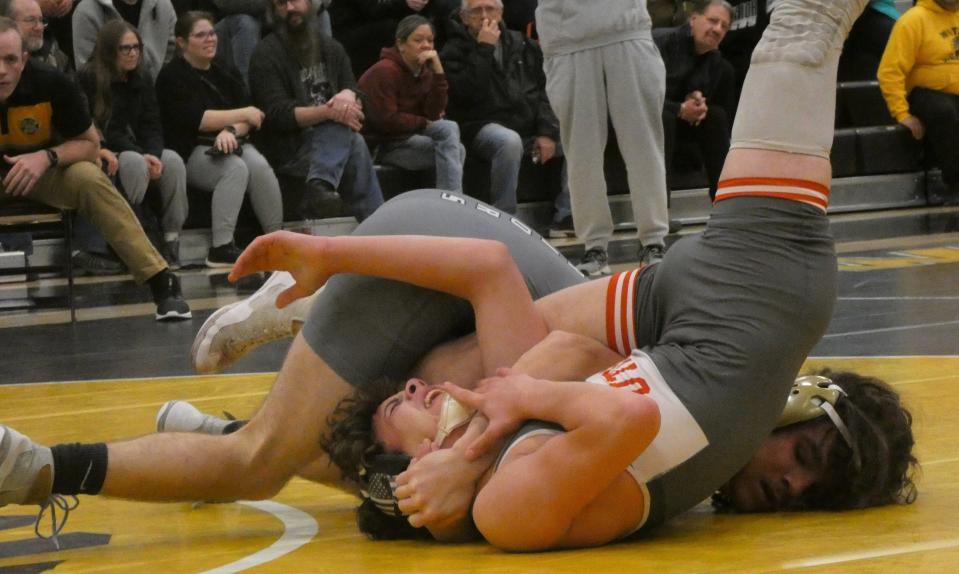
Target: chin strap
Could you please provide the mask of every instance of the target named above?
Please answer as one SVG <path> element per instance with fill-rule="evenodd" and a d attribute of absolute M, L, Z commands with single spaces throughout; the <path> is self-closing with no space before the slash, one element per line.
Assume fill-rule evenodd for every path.
<path fill-rule="evenodd" d="M 859 450 L 853 439 L 852 435 L 833 405 L 829 402 L 819 398 L 813 399 L 830 419 L 853 453 L 854 464 L 858 469 L 861 465 L 861 460 Z M 845 397 L 845 391 L 841 394 Z"/>

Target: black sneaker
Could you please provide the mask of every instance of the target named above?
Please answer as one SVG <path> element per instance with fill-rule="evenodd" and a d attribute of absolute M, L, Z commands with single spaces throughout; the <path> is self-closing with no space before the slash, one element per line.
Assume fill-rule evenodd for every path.
<path fill-rule="evenodd" d="M 76 274 L 87 274 L 97 276 L 103 276 L 123 274 L 126 270 L 123 264 L 111 258 L 81 250 L 72 255 L 72 264 Z"/>
<path fill-rule="evenodd" d="M 154 298 L 157 308 L 155 317 L 157 321 L 167 321 L 184 320 L 192 318 L 191 310 L 183 298 L 178 277 L 169 270 L 164 270 L 156 283 L 151 282 Z"/>
<path fill-rule="evenodd" d="M 646 246 L 641 249 L 639 255 L 639 260 L 641 265 L 649 265 L 657 263 L 663 259 L 665 252 L 665 247 L 661 244 L 651 244 L 653 245 Z"/>
<path fill-rule="evenodd" d="M 553 239 L 576 238 L 572 216 L 570 215 L 558 222 L 554 221 L 550 226 L 548 230 L 548 237 Z"/>
<path fill-rule="evenodd" d="M 232 267 L 242 252 L 232 241 L 223 245 L 210 248 L 205 263 L 207 267 L 214 268 L 223 268 Z"/>
<path fill-rule="evenodd" d="M 608 256 L 606 251 L 601 248 L 592 248 L 587 251 L 580 263 L 575 266 L 583 275 L 589 278 L 596 278 L 611 275 L 611 270 L 608 264 Z"/>
<path fill-rule="evenodd" d="M 308 187 L 298 207 L 300 217 L 305 220 L 313 220 L 340 216 L 343 210 L 343 203 L 341 197 L 333 186 L 326 181 L 317 179 L 308 182 Z"/>

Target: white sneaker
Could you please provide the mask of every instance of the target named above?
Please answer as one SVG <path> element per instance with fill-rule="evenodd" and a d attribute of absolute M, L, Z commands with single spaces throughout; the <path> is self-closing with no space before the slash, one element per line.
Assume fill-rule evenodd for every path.
<path fill-rule="evenodd" d="M 53 462 L 51 450 L 35 443 L 24 435 L 4 425 L 0 425 L 0 506 L 11 504 L 36 504 L 45 505 L 49 499 L 53 481 Z"/>
<path fill-rule="evenodd" d="M 222 435 L 225 427 L 236 420 L 231 418 L 222 418 L 203 413 L 189 402 L 174 400 L 166 403 L 159 409 L 156 419 L 156 432 L 191 432 L 215 435 Z"/>
<path fill-rule="evenodd" d="M 312 296 L 300 299 L 280 311 L 275 305 L 276 297 L 295 282 L 292 276 L 285 272 L 274 272 L 261 288 L 248 298 L 228 305 L 218 310 L 208 318 L 197 333 L 191 351 L 191 358 L 194 369 L 199 373 L 216 373 L 228 367 L 254 348 L 265 343 L 294 336 L 302 325 L 314 298 L 322 289 Z"/>

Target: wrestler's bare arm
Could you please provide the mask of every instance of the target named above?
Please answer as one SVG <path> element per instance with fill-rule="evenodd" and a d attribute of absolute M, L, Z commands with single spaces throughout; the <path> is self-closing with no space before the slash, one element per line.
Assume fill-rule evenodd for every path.
<path fill-rule="evenodd" d="M 551 382 L 512 373 L 483 381 L 474 392 L 447 386 L 447 390 L 460 401 L 480 409 L 494 425 L 498 419 L 522 420 L 536 419 L 559 423 L 567 431 L 521 450 L 523 442 L 507 456 L 490 480 L 480 488 L 471 514 L 478 529 L 490 543 L 507 550 L 526 551 L 604 544 L 626 534 L 640 521 L 644 502 L 642 492 L 624 469 L 651 443 L 659 428 L 659 411 L 655 402 L 646 396 L 618 391 L 607 386 L 578 382 Z"/>

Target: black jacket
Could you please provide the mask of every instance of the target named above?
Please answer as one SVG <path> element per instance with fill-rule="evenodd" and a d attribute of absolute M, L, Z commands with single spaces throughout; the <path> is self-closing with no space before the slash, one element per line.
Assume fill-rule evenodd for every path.
<path fill-rule="evenodd" d="M 103 137 L 103 146 L 114 152 L 132 151 L 142 154 L 149 154 L 160 157 L 164 148 L 164 143 L 159 108 L 154 88 L 151 82 L 142 74 L 131 74 L 126 81 L 111 83 L 111 113 L 105 125 L 95 122 Z M 79 82 L 87 98 L 90 113 L 93 117 L 96 91 L 96 79 L 92 71 L 86 70 L 79 75 Z"/>
<path fill-rule="evenodd" d="M 313 105 L 300 78 L 300 66 L 276 33 L 272 33 L 258 43 L 250 63 L 251 88 L 254 105 L 266 112 L 266 118 L 257 140 L 259 148 L 274 168 L 278 168 L 294 160 L 302 142 L 302 128 L 296 123 L 294 108 Z M 320 48 L 327 77 L 334 94 L 344 89 L 356 90 L 356 82 L 352 72 L 349 59 L 343 47 L 333 39 L 323 36 L 320 40 Z"/>
<path fill-rule="evenodd" d="M 221 110 L 242 108 L 250 105 L 244 82 L 234 68 L 221 68 L 215 61 L 205 76 L 196 70 L 180 55 L 163 67 L 157 79 L 156 89 L 163 127 L 164 139 L 168 148 L 173 149 L 186 161 L 199 141 L 201 134 L 199 127 L 204 113 L 208 110 Z"/>
<path fill-rule="evenodd" d="M 690 27 L 688 24 L 675 28 L 659 28 L 653 30 L 653 38 L 662 56 L 666 70 L 666 90 L 664 110 L 673 115 L 678 115 L 681 104 L 691 92 L 698 90 L 705 96 L 709 107 L 721 107 L 731 116 L 734 112 L 736 104 L 736 93 L 735 76 L 732 65 L 724 59 L 719 50 L 714 50 L 702 55 L 696 54 Z"/>
<path fill-rule="evenodd" d="M 484 124 L 496 122 L 517 132 L 523 137 L 546 136 L 559 141 L 559 123 L 550 106 L 546 95 L 542 53 L 538 46 L 518 32 L 501 28 L 500 42 L 503 50 L 503 66 L 499 65 L 494 56 L 494 46 L 476 41 L 465 26 L 454 20 L 449 27 L 450 35 L 440 55 L 450 86 L 448 116 L 459 123 L 463 141 L 469 144 Z"/>

